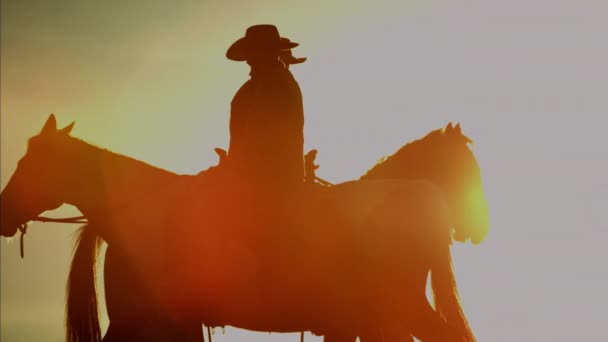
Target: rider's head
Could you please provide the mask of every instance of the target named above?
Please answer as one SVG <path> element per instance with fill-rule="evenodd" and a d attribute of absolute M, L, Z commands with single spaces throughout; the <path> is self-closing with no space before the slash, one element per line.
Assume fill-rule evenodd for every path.
<path fill-rule="evenodd" d="M 246 61 L 250 66 L 254 67 L 268 64 L 277 61 L 280 55 L 280 51 L 266 50 L 260 49 L 262 50 L 253 51 L 247 56 Z"/>
<path fill-rule="evenodd" d="M 279 34 L 278 29 L 273 25 L 256 25 L 248 28 L 244 37 L 238 40 L 230 46 L 226 54 L 227 59 L 238 61 L 245 61 L 252 66 L 260 64 L 264 64 L 277 61 L 282 51 L 288 50 L 299 45 L 287 39 L 282 39 Z"/>

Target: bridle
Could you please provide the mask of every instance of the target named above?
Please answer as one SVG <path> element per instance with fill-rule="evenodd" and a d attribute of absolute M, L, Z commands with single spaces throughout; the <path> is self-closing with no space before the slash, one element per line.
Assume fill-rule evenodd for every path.
<path fill-rule="evenodd" d="M 64 218 L 51 218 L 40 216 L 38 216 L 29 221 L 47 222 L 60 223 L 83 224 L 89 223 L 85 216 L 79 216 Z M 18 226 L 18 231 L 21 233 L 20 238 L 20 255 L 23 260 L 24 256 L 24 236 L 27 232 L 27 223 L 24 223 Z"/>

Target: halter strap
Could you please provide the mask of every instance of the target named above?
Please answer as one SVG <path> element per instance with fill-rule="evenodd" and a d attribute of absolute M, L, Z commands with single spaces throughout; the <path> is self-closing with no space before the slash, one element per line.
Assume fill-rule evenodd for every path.
<path fill-rule="evenodd" d="M 20 254 L 22 260 L 24 257 L 24 235 L 26 234 L 27 230 L 27 225 L 26 223 L 19 225 L 18 229 L 21 234 L 20 237 Z"/>
<path fill-rule="evenodd" d="M 37 217 L 31 220 L 33 221 L 44 222 L 65 223 L 71 223 L 75 224 L 80 223 L 88 223 L 85 216 L 79 216 L 64 218 L 51 218 L 40 216 Z"/>
<path fill-rule="evenodd" d="M 44 222 L 65 223 L 77 224 L 84 223 L 89 223 L 85 216 L 79 216 L 63 218 L 51 218 L 39 216 L 31 220 L 32 221 Z M 20 255 L 23 260 L 24 256 L 24 236 L 27 232 L 27 223 L 19 225 L 18 229 L 21 234 L 20 237 Z"/>
<path fill-rule="evenodd" d="M 41 216 L 37 216 L 30 221 L 45 222 L 59 223 L 80 224 L 84 224 L 89 223 L 85 216 L 78 216 L 63 218 L 52 218 Z M 20 238 L 20 255 L 23 260 L 24 256 L 24 236 L 27 231 L 27 222 L 18 227 L 19 232 L 21 233 Z M 312 177 L 313 181 L 317 182 L 324 186 L 331 186 L 335 185 L 317 176 L 313 173 Z"/>

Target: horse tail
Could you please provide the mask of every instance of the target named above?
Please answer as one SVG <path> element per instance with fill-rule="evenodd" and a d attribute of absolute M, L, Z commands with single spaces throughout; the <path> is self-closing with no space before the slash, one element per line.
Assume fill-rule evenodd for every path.
<path fill-rule="evenodd" d="M 439 254 L 439 258 L 434 264 L 431 270 L 431 285 L 434 299 L 435 309 L 448 324 L 459 331 L 465 338 L 466 342 L 475 342 L 476 340 L 462 309 L 460 301 L 453 269 L 453 265 L 449 245 L 445 245 Z"/>
<path fill-rule="evenodd" d="M 75 250 L 68 279 L 67 290 L 66 317 L 66 338 L 67 342 L 82 342 L 86 341 L 95 342 L 101 341 L 101 332 L 98 314 L 98 306 L 96 288 L 96 262 L 99 252 L 102 240 L 95 229 L 87 226 L 81 228 L 76 244 Z"/>

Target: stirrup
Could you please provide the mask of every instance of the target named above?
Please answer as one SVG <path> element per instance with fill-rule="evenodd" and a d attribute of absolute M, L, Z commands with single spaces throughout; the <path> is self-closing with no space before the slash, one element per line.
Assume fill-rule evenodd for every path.
<path fill-rule="evenodd" d="M 305 182 L 310 183 L 315 182 L 317 178 L 315 172 L 319 167 L 319 165 L 315 165 L 314 162 L 316 158 L 318 151 L 314 149 L 308 152 L 304 157 L 305 180 Z"/>

